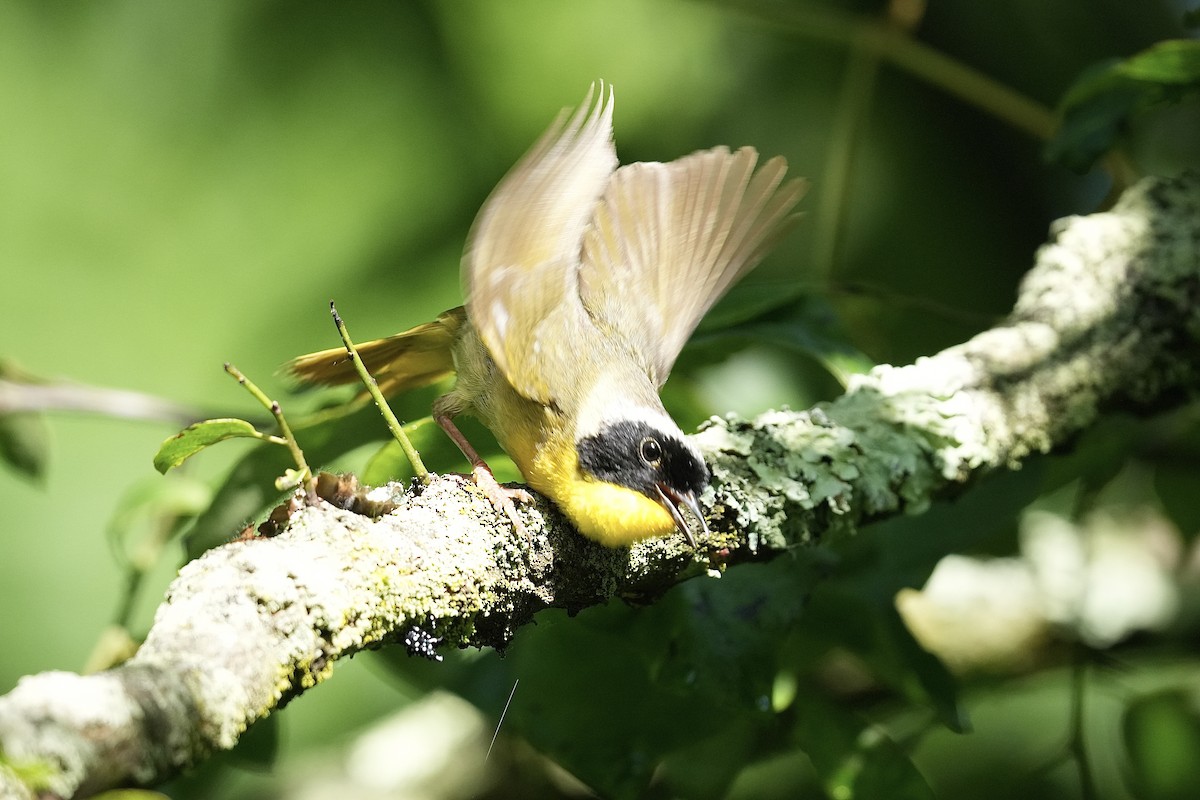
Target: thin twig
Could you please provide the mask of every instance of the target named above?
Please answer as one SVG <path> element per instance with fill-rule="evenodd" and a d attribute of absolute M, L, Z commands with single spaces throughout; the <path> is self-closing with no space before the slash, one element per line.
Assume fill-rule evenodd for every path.
<path fill-rule="evenodd" d="M 1080 649 L 1076 654 L 1071 670 L 1071 698 L 1069 750 L 1075 762 L 1079 776 L 1081 800 L 1093 800 L 1097 797 L 1096 788 L 1086 745 L 1085 730 L 1086 677 L 1087 669 L 1086 658 Z"/>
<path fill-rule="evenodd" d="M 0 378 L 0 414 L 48 412 L 81 412 L 117 418 L 145 421 L 161 421 L 187 425 L 211 416 L 196 408 L 179 404 L 157 396 L 129 390 L 83 385 L 65 381 L 37 382 Z"/>
<path fill-rule="evenodd" d="M 393 436 L 400 445 L 413 467 L 415 475 L 424 483 L 428 483 L 430 476 L 417 451 L 380 391 L 374 377 L 365 366 L 350 337 L 346 326 L 337 311 L 334 302 L 330 302 L 331 313 L 343 342 L 365 387 L 375 403 Z"/>
<path fill-rule="evenodd" d="M 301 474 L 301 480 L 309 505 L 314 504 L 318 501 L 313 474 L 283 414 L 279 403 L 267 397 L 265 393 L 230 363 L 226 362 L 224 366 L 225 371 L 232 376 L 242 385 L 265 407 L 270 411 L 277 421 L 284 444 L 289 450 Z"/>
<path fill-rule="evenodd" d="M 498 736 L 500 730 L 507 712 L 510 706 L 520 679 L 516 679 L 503 709 L 499 718 L 492 738 L 484 760 L 486 762 L 489 758 Z"/>

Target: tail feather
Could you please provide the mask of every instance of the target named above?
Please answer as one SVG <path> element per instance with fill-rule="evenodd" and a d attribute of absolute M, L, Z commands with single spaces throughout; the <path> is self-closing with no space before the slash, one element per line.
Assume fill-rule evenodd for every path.
<path fill-rule="evenodd" d="M 465 318 L 465 310 L 460 307 L 443 313 L 436 320 L 388 337 L 356 345 L 355 349 L 384 394 L 392 394 L 428 385 L 454 372 L 452 349 Z M 359 376 L 345 348 L 333 348 L 298 357 L 284 365 L 283 371 L 302 385 L 337 385 L 359 381 Z"/>

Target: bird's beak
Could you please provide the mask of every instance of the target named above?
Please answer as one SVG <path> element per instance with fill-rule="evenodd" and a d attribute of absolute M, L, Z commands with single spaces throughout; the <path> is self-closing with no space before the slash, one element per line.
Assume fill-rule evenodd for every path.
<path fill-rule="evenodd" d="M 702 531 L 707 535 L 708 529 L 694 492 L 680 492 L 662 482 L 654 484 L 659 497 L 659 502 L 668 510 L 680 532 L 684 535 L 690 546 L 697 547 L 690 527 L 682 514 L 681 508 L 685 507 L 691 511 L 700 524 Z"/>

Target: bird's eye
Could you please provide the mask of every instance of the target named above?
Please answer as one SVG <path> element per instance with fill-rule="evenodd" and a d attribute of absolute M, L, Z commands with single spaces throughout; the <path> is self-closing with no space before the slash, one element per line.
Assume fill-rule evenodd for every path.
<path fill-rule="evenodd" d="M 658 441 L 652 437 L 647 437 L 641 440 L 639 448 L 640 457 L 647 466 L 657 466 L 662 456 L 662 448 Z"/>

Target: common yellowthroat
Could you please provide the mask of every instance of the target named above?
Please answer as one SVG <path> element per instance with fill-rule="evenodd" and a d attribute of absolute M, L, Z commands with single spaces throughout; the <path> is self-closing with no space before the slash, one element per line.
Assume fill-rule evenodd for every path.
<path fill-rule="evenodd" d="M 710 478 L 702 455 L 665 411 L 658 394 L 683 346 L 704 314 L 792 225 L 805 182 L 784 180 L 786 162 L 777 156 L 758 167 L 754 148 L 703 150 L 668 163 L 635 163 L 619 167 L 612 138 L 613 91 L 601 83 L 574 114 L 566 109 L 494 190 L 475 219 L 461 266 L 466 304 L 409 331 L 358 346 L 360 356 L 386 394 L 417 387 L 457 372 L 455 388 L 434 402 L 432 415 L 472 463 L 475 481 L 520 528 L 512 501 L 528 499 L 526 492 L 501 487 L 452 420 L 469 411 L 484 422 L 533 488 L 551 498 L 584 536 L 617 547 L 678 530 L 694 543 L 684 508 L 705 526 L 696 498 Z M 303 382 L 333 384 L 355 381 L 357 374 L 341 348 L 296 358 L 287 368 Z"/>

